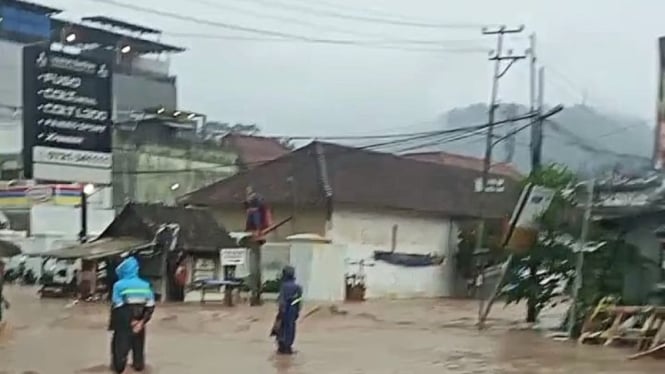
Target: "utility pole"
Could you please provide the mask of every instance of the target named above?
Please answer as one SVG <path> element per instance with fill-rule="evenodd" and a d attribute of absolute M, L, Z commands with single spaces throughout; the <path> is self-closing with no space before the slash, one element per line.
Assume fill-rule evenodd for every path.
<path fill-rule="evenodd" d="M 517 133 L 515 132 L 516 126 L 520 121 L 513 121 L 508 125 L 504 136 L 505 142 L 505 156 L 503 160 L 506 163 L 512 163 L 514 157 L 517 138 Z M 517 105 L 511 104 L 504 107 L 505 120 L 516 118 L 518 114 Z"/>
<path fill-rule="evenodd" d="M 544 119 L 542 115 L 544 108 L 544 90 L 545 68 L 541 67 L 538 71 L 538 103 L 535 109 L 538 115 L 538 119 L 531 128 L 531 173 L 537 172 L 541 168 L 542 162 L 543 131 Z"/>
<path fill-rule="evenodd" d="M 542 167 L 542 162 L 543 126 L 545 120 L 563 109 L 560 105 L 544 113 L 544 83 L 545 71 L 543 67 L 537 70 L 536 42 L 536 38 L 535 34 L 530 34 L 530 47 L 529 51 L 530 59 L 530 112 L 536 114 L 536 118 L 531 126 L 531 175 Z M 503 265 L 499 279 L 485 305 L 485 301 L 481 298 L 478 327 L 482 328 L 494 302 L 505 280 L 506 274 L 512 263 L 514 255 L 510 254 Z M 529 269 L 530 273 L 535 273 L 538 269 Z"/>
<path fill-rule="evenodd" d="M 537 83 L 537 65 L 536 42 L 536 36 L 534 32 L 530 36 L 530 45 L 529 49 L 530 61 L 530 79 L 529 96 L 530 112 L 534 112 L 538 111 L 540 115 L 543 106 L 536 103 L 537 97 L 536 98 L 538 84 Z M 530 141 L 531 149 L 531 168 L 532 172 L 538 168 L 540 161 L 537 156 L 538 132 L 535 125 L 531 127 L 531 137 Z"/>
<path fill-rule="evenodd" d="M 574 327 L 576 319 L 577 310 L 576 309 L 579 292 L 582 286 L 583 278 L 584 250 L 588 236 L 590 222 L 593 205 L 593 201 L 595 186 L 595 180 L 591 179 L 582 184 L 586 184 L 587 190 L 587 197 L 581 231 L 581 236 L 577 246 L 575 276 L 574 281 L 572 302 L 568 318 L 568 335 L 569 339 L 572 339 L 574 331 Z"/>
<path fill-rule="evenodd" d="M 476 234 L 476 238 L 475 253 L 482 253 L 483 241 L 485 234 L 485 222 L 483 218 L 484 203 L 487 187 L 487 183 L 491 166 L 495 117 L 499 85 L 499 81 L 508 71 L 515 62 L 526 57 L 523 55 L 513 55 L 510 49 L 505 56 L 503 49 L 504 35 L 511 34 L 521 33 L 524 29 L 523 25 L 517 28 L 509 28 L 502 26 L 496 29 L 483 28 L 482 35 L 497 35 L 497 44 L 495 54 L 488 59 L 494 62 L 494 72 L 492 80 L 492 84 L 488 117 L 488 121 L 489 125 L 487 129 L 485 154 L 484 158 L 480 196 L 479 212 L 480 220 Z M 481 280 L 478 285 L 478 295 L 480 300 L 479 311 L 479 318 L 484 309 L 483 281 Z M 502 67 L 504 61 L 509 61 L 506 66 Z"/>
<path fill-rule="evenodd" d="M 84 184 L 81 184 L 80 199 L 80 225 L 79 240 L 81 244 L 86 243 L 87 241 L 88 231 L 87 220 L 88 222 L 87 213 L 88 207 L 87 196 L 87 192 Z"/>

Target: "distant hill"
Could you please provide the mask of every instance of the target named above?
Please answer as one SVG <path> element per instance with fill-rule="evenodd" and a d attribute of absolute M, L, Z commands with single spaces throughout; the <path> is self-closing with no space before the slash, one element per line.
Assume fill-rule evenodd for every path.
<path fill-rule="evenodd" d="M 575 171 L 583 174 L 596 173 L 613 169 L 636 173 L 649 168 L 653 145 L 653 128 L 641 120 L 621 115 L 605 113 L 584 105 L 569 106 L 552 118 L 552 122 L 547 122 L 544 127 L 543 162 L 552 162 L 563 163 Z M 512 161 L 521 171 L 527 171 L 531 168 L 529 151 L 530 133 L 528 129 L 494 147 L 493 161 Z M 442 128 L 452 128 L 480 124 L 487 122 L 488 105 L 484 104 L 476 104 L 463 108 L 456 108 L 444 114 L 437 120 Z M 436 146 L 428 149 L 438 149 L 473 156 L 483 157 L 484 151 L 484 139 L 481 135 Z M 497 120 L 527 113 L 529 108 L 516 104 L 504 104 L 497 109 Z M 524 122 L 500 126 L 496 130 L 497 135 L 503 135 L 528 123 Z"/>

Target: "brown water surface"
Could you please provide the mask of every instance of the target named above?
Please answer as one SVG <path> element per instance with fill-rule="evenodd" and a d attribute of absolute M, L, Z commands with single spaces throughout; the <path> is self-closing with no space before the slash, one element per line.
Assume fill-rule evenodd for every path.
<path fill-rule="evenodd" d="M 159 307 L 149 327 L 148 347 L 149 373 L 251 373 L 312 374 L 475 373 L 515 374 L 598 373 L 618 374 L 662 372 L 665 362 L 653 360 L 626 361 L 630 350 L 576 345 L 551 340 L 531 331 L 522 331 L 515 328 L 523 309 L 496 307 L 489 330 L 479 331 L 474 327 L 477 306 L 472 302 L 452 300 L 415 300 L 370 302 L 333 308 L 323 307 L 300 322 L 297 343 L 298 353 L 292 357 L 274 356 L 272 343 L 267 334 L 273 318 L 274 304 L 252 309 L 245 306 L 226 309 L 217 305 L 172 305 Z M 108 373 L 109 334 L 106 330 L 108 305 L 78 305 L 68 308 L 62 300 L 38 300 L 32 288 L 7 288 L 7 296 L 12 302 L 12 309 L 7 312 L 8 321 L 0 336 L 0 374 Z M 316 306 L 305 305 L 305 314 Z"/>

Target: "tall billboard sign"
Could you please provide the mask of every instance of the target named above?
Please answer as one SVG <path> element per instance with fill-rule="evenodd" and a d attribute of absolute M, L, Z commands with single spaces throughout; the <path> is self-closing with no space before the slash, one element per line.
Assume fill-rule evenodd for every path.
<path fill-rule="evenodd" d="M 112 148 L 112 94 L 111 87 L 112 77 L 111 64 L 85 56 L 50 50 L 48 45 L 25 46 L 23 53 L 23 122 L 24 133 L 23 150 L 25 177 L 34 179 L 63 182 L 73 182 L 107 184 L 111 184 Z"/>
<path fill-rule="evenodd" d="M 654 145 L 654 166 L 658 169 L 663 169 L 665 166 L 665 37 L 661 37 L 659 40 L 659 60 L 658 65 L 659 69 L 658 78 L 658 88 L 657 111 L 657 121 L 655 129 Z"/>

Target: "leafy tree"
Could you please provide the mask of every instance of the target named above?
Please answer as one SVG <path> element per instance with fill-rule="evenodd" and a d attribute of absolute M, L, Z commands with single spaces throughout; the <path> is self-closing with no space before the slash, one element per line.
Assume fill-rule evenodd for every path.
<path fill-rule="evenodd" d="M 603 297 L 609 296 L 621 303 L 624 281 L 629 269 L 636 266 L 642 267 L 647 264 L 648 260 L 641 256 L 637 247 L 626 242 L 621 232 L 611 232 L 597 229 L 595 236 L 606 244 L 592 252 L 586 252 L 584 256 L 584 265 L 582 273 L 582 287 L 579 292 L 576 302 L 576 313 L 573 331 L 575 335 L 579 335 L 584 320 L 589 311 L 595 307 Z M 569 321 L 567 314 L 562 326 L 566 329 Z"/>
<path fill-rule="evenodd" d="M 560 285 L 567 283 L 574 268 L 573 254 L 571 244 L 560 239 L 571 231 L 571 223 L 575 223 L 574 214 L 574 206 L 571 196 L 565 194 L 564 190 L 576 181 L 574 174 L 564 167 L 556 164 L 551 164 L 532 174 L 525 182 L 551 188 L 556 191 L 554 198 L 549 208 L 541 218 L 541 233 L 534 247 L 524 253 L 515 254 L 507 273 L 506 284 L 501 293 L 507 303 L 517 303 L 527 300 L 527 309 L 526 322 L 535 322 L 541 310 L 550 305 L 555 303 L 564 291 Z"/>
<path fill-rule="evenodd" d="M 577 180 L 570 171 L 558 165 L 551 165 L 532 175 L 527 181 L 554 189 L 556 194 L 550 207 L 541 218 L 541 233 L 535 246 L 525 253 L 514 255 L 512 264 L 507 273 L 506 286 L 501 290 L 507 304 L 516 303 L 526 300 L 527 304 L 526 322 L 535 322 L 540 312 L 545 308 L 565 300 L 570 293 L 575 273 L 575 248 L 580 230 L 582 216 L 580 210 L 575 208 L 574 194 L 563 193 Z M 626 272 L 632 267 L 642 265 L 646 262 L 639 254 L 638 249 L 624 241 L 622 232 L 608 230 L 592 223 L 586 245 L 596 250 L 584 252 L 584 265 L 582 271 L 582 287 L 579 291 L 576 303 L 576 316 L 573 331 L 578 334 L 587 312 L 596 306 L 600 299 L 609 295 L 620 301 Z M 562 324 L 565 329 L 568 318 Z"/>

